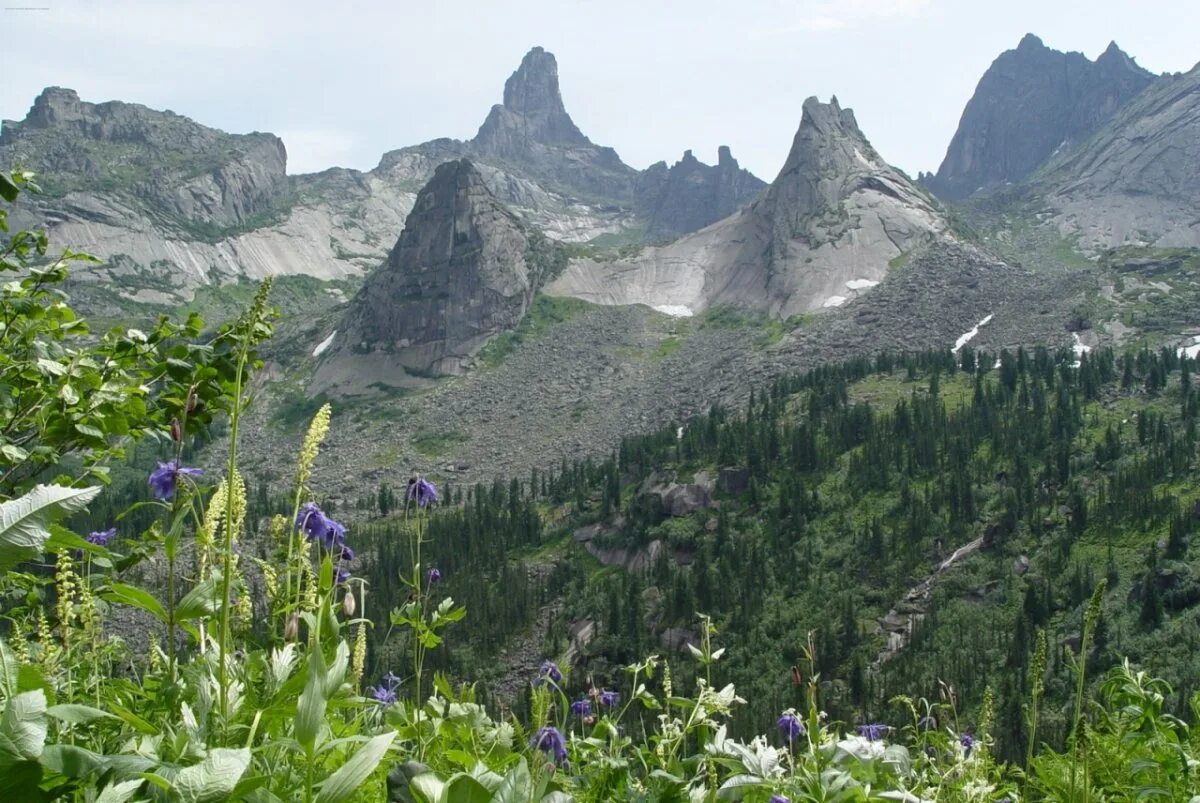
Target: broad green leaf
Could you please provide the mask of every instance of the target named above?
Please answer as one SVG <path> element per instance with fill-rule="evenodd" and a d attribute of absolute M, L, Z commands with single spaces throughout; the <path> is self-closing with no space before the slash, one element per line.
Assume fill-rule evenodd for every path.
<path fill-rule="evenodd" d="M 531 778 L 525 758 L 521 758 L 518 764 L 506 774 L 503 781 L 497 789 L 493 797 L 494 803 L 526 803 L 530 797 Z"/>
<path fill-rule="evenodd" d="M 177 621 L 184 621 L 192 619 L 216 615 L 221 610 L 220 597 L 221 588 L 216 577 L 210 577 L 193 587 L 179 602 L 175 612 Z"/>
<path fill-rule="evenodd" d="M 295 727 L 295 738 L 310 758 L 314 753 L 321 730 L 323 726 L 326 706 L 325 681 L 326 668 L 324 658 L 319 646 L 309 656 L 305 688 L 298 699 Z"/>
<path fill-rule="evenodd" d="M 46 697 L 42 690 L 21 693 L 8 700 L 4 713 L 0 718 L 0 771 L 24 761 L 35 761 L 42 755 L 48 730 L 46 715 Z"/>
<path fill-rule="evenodd" d="M 48 525 L 58 517 L 75 513 L 83 509 L 100 491 L 100 487 L 84 488 L 73 488 L 55 485 L 38 485 L 20 498 L 6 502 L 0 503 L 0 571 L 4 571 L 22 561 L 35 558 L 41 554 L 46 541 L 50 536 Z"/>
<path fill-rule="evenodd" d="M 96 799 L 96 803 L 126 803 L 136 794 L 142 783 L 140 780 L 130 780 L 115 784 L 111 784 L 103 789 L 100 794 Z"/>
<path fill-rule="evenodd" d="M 46 713 L 53 718 L 70 723 L 81 724 L 104 718 L 117 719 L 115 715 L 99 709 L 83 705 L 71 704 L 60 704 L 48 708 Z"/>
<path fill-rule="evenodd" d="M 174 778 L 173 786 L 179 800 L 189 803 L 215 803 L 228 800 L 241 777 L 249 766 L 251 758 L 249 749 L 216 748 L 210 751 L 207 757 L 200 763 L 180 770 Z"/>
<path fill-rule="evenodd" d="M 491 803 L 492 793 L 475 778 L 465 774 L 459 774 L 450 779 L 443 792 L 442 803 Z"/>
<path fill-rule="evenodd" d="M 446 785 L 433 772 L 427 772 L 415 776 L 411 778 L 409 787 L 423 803 L 440 803 Z"/>
<path fill-rule="evenodd" d="M 46 746 L 40 759 L 41 764 L 52 771 L 75 780 L 80 780 L 107 769 L 107 763 L 104 756 L 78 746 L 65 744 L 53 744 Z"/>
<path fill-rule="evenodd" d="M 141 609 L 153 615 L 165 624 L 168 620 L 168 615 L 161 603 L 148 592 L 136 587 L 120 583 L 112 583 L 108 591 L 101 595 L 108 601 L 117 602 Z"/>
<path fill-rule="evenodd" d="M 396 731 L 391 731 L 370 739 L 338 770 L 320 785 L 320 791 L 316 798 L 317 803 L 340 803 L 354 799 L 356 790 L 376 769 L 395 739 Z"/>
<path fill-rule="evenodd" d="M 19 189 L 16 184 L 12 181 L 6 173 L 0 172 L 0 197 L 9 202 L 14 202 L 17 198 L 19 194 Z"/>

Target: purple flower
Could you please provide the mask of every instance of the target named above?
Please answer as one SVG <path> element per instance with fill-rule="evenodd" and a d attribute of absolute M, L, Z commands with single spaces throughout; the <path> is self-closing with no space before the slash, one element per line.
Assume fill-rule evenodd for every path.
<path fill-rule="evenodd" d="M 346 529 L 344 525 L 326 516 L 327 532 L 323 540 L 323 544 L 326 550 L 333 551 L 335 547 L 341 548 L 345 546 Z"/>
<path fill-rule="evenodd" d="M 327 537 L 330 521 L 314 502 L 306 502 L 299 509 L 295 523 L 296 528 L 304 533 L 309 540 L 322 540 Z"/>
<path fill-rule="evenodd" d="M 769 800 L 769 803 L 791 803 L 790 799 L 784 796 L 780 795 L 772 795 Z"/>
<path fill-rule="evenodd" d="M 590 716 L 592 712 L 591 703 L 588 699 L 581 699 L 571 703 L 570 710 L 573 715 L 584 717 Z"/>
<path fill-rule="evenodd" d="M 148 482 L 153 496 L 159 500 L 167 500 L 174 496 L 179 477 L 195 477 L 203 475 L 203 469 L 183 467 L 174 459 L 165 463 L 160 462 L 155 470 L 149 475 Z"/>
<path fill-rule="evenodd" d="M 340 559 L 346 561 L 352 561 L 355 556 L 353 550 L 349 547 L 343 545 L 341 550 Z"/>
<path fill-rule="evenodd" d="M 436 487 L 428 481 L 419 477 L 413 477 L 409 482 L 406 493 L 406 500 L 416 502 L 418 506 L 423 508 L 438 501 L 438 493 Z"/>
<path fill-rule="evenodd" d="M 427 570 L 425 577 L 427 585 L 431 585 L 440 581 L 441 577 L 441 572 L 436 568 L 431 568 Z"/>
<path fill-rule="evenodd" d="M 965 757 L 969 758 L 972 752 L 974 743 L 973 737 L 967 733 L 963 733 L 958 740 L 964 749 Z"/>
<path fill-rule="evenodd" d="M 385 686 L 381 685 L 368 689 L 370 695 L 374 700 L 383 705 L 390 705 L 396 702 L 397 696 L 394 690 Z"/>
<path fill-rule="evenodd" d="M 340 568 L 335 569 L 334 582 L 337 585 L 345 584 L 350 578 L 351 574 L 348 569 L 339 567 Z"/>
<path fill-rule="evenodd" d="M 384 684 L 390 689 L 393 690 L 401 684 L 401 678 L 389 671 L 388 673 L 384 675 L 382 679 Z"/>
<path fill-rule="evenodd" d="M 600 693 L 599 697 L 599 701 L 602 706 L 609 708 L 615 707 L 619 700 L 619 694 L 614 691 L 605 690 Z"/>
<path fill-rule="evenodd" d="M 553 755 L 553 760 L 557 764 L 565 760 L 567 755 L 563 735 L 554 726 L 545 726 L 538 730 L 536 734 L 530 739 L 530 747 L 543 751 L 549 756 Z"/>
<path fill-rule="evenodd" d="M 557 665 L 553 662 L 549 660 L 545 660 L 540 667 L 538 674 L 534 681 L 534 685 L 540 685 L 548 680 L 556 684 L 562 683 L 562 674 Z"/>
<path fill-rule="evenodd" d="M 871 742 L 879 741 L 885 738 L 890 729 L 887 725 L 875 723 L 857 726 L 856 731 L 859 736 L 865 738 Z"/>
<path fill-rule="evenodd" d="M 788 710 L 782 714 L 777 721 L 777 725 L 786 740 L 790 744 L 806 733 L 806 728 L 793 710 Z"/>
<path fill-rule="evenodd" d="M 116 528 L 114 527 L 107 530 L 90 532 L 86 537 L 86 541 L 94 545 L 103 547 L 107 545 L 108 541 L 116 534 Z"/>

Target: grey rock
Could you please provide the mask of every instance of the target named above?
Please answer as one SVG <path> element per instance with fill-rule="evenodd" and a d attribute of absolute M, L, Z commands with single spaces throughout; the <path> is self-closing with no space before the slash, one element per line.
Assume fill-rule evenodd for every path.
<path fill-rule="evenodd" d="M 663 161 L 650 166 L 640 177 L 637 190 L 637 206 L 646 222 L 648 235 L 651 240 L 670 239 L 702 228 L 732 214 L 754 199 L 767 185 L 748 171 L 741 168 L 727 145 L 718 148 L 718 164 L 711 166 L 700 162 L 689 149 L 670 169 Z"/>
<path fill-rule="evenodd" d="M 672 517 L 682 517 L 710 507 L 712 502 L 709 492 L 705 487 L 697 484 L 681 484 L 672 486 L 663 497 L 663 503 L 666 510 Z"/>
<path fill-rule="evenodd" d="M 1015 49 L 1003 52 L 985 72 L 967 106 L 937 174 L 924 177 L 925 184 L 943 199 L 961 199 L 989 186 L 1022 180 L 1060 150 L 1083 141 L 1155 80 L 1153 74 L 1140 67 L 1113 42 L 1093 63 L 1080 53 L 1063 53 L 1046 47 L 1038 37 L 1028 33 Z"/>

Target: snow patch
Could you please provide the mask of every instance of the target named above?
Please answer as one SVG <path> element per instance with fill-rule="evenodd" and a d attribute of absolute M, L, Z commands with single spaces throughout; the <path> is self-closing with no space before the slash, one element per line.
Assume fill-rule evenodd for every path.
<path fill-rule="evenodd" d="M 879 282 L 866 279 L 854 279 L 846 282 L 847 287 L 852 290 L 861 290 L 873 288 L 879 284 Z"/>
<path fill-rule="evenodd" d="M 952 353 L 957 353 L 970 341 L 977 336 L 981 327 L 989 323 L 993 318 L 995 314 L 989 314 L 978 323 L 971 329 L 959 337 L 952 349 Z"/>
<path fill-rule="evenodd" d="M 847 300 L 845 296 L 834 295 L 825 300 L 822 306 L 825 308 L 839 307 L 844 304 Z"/>
<path fill-rule="evenodd" d="M 1177 355 L 1181 357 L 1185 356 L 1191 359 L 1195 359 L 1200 357 L 1200 335 L 1192 337 L 1192 344 L 1180 347 L 1177 351 Z"/>
<path fill-rule="evenodd" d="M 334 330 L 331 334 L 315 347 L 312 352 L 312 357 L 318 357 L 327 350 L 332 343 L 338 331 Z"/>
<path fill-rule="evenodd" d="M 651 308 L 657 311 L 672 317 L 691 317 L 695 314 L 689 307 L 682 305 L 656 305 Z"/>

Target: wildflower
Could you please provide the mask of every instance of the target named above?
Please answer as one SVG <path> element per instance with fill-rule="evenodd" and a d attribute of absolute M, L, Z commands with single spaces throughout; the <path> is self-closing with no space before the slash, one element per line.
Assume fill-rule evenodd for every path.
<path fill-rule="evenodd" d="M 299 629 L 299 614 L 293 613 L 287 619 L 283 632 L 284 640 L 288 642 L 293 642 L 298 639 Z"/>
<path fill-rule="evenodd" d="M 784 796 L 780 795 L 772 795 L 769 800 L 769 803 L 791 803 L 790 799 Z"/>
<path fill-rule="evenodd" d="M 297 515 L 295 525 L 297 529 L 302 531 L 309 540 L 322 540 L 327 537 L 330 521 L 314 502 L 306 502 L 301 507 Z"/>
<path fill-rule="evenodd" d="M 777 725 L 786 740 L 790 744 L 806 733 L 806 729 L 794 709 L 787 709 L 780 717 L 777 721 Z"/>
<path fill-rule="evenodd" d="M 592 712 L 591 703 L 588 699 L 581 699 L 571 703 L 570 710 L 573 715 L 584 717 L 590 716 Z"/>
<path fill-rule="evenodd" d="M 563 735 L 554 726 L 544 726 L 530 739 L 530 747 L 543 751 L 549 756 L 553 756 L 553 760 L 557 764 L 565 760 L 567 755 Z"/>
<path fill-rule="evenodd" d="M 427 585 L 431 585 L 440 581 L 441 577 L 441 572 L 436 568 L 430 568 L 426 573 L 425 577 Z"/>
<path fill-rule="evenodd" d="M 619 695 L 616 691 L 605 690 L 600 693 L 599 697 L 599 701 L 601 705 L 607 708 L 611 708 L 616 706 L 619 700 Z"/>
<path fill-rule="evenodd" d="M 394 689 L 400 685 L 401 679 L 392 672 L 389 672 L 383 676 L 382 680 L 389 688 Z"/>
<path fill-rule="evenodd" d="M 370 696 L 377 702 L 383 705 L 390 705 L 396 703 L 397 696 L 394 690 L 381 685 L 369 689 Z"/>
<path fill-rule="evenodd" d="M 355 596 L 351 590 L 348 590 L 343 597 L 342 606 L 342 614 L 348 618 L 353 616 L 356 610 L 356 600 Z"/>
<path fill-rule="evenodd" d="M 856 733 L 861 737 L 866 739 L 870 742 L 875 742 L 880 741 L 885 738 L 890 729 L 887 725 L 873 723 L 864 725 L 857 726 Z"/>
<path fill-rule="evenodd" d="M 346 529 L 344 525 L 326 516 L 327 532 L 323 540 L 323 545 L 327 550 L 332 551 L 335 547 L 344 548 L 345 546 Z"/>
<path fill-rule="evenodd" d="M 423 508 L 438 501 L 438 493 L 436 487 L 428 481 L 418 476 L 415 476 L 409 480 L 405 498 L 409 501 L 416 502 L 418 506 Z"/>
<path fill-rule="evenodd" d="M 340 559 L 346 561 L 352 561 L 354 558 L 354 553 L 352 549 L 348 546 L 343 545 L 341 551 L 340 555 Z"/>
<path fill-rule="evenodd" d="M 562 673 L 556 664 L 549 660 L 545 660 L 540 667 L 538 674 L 534 681 L 534 685 L 540 685 L 548 680 L 553 683 L 558 684 L 562 682 Z"/>
<path fill-rule="evenodd" d="M 148 482 L 154 497 L 159 500 L 171 499 L 174 495 L 179 477 L 194 477 L 203 475 L 202 469 L 181 466 L 178 460 L 173 460 L 164 463 L 160 462 L 155 470 L 149 475 Z"/>
<path fill-rule="evenodd" d="M 337 585 L 345 584 L 351 578 L 351 574 L 348 569 L 339 567 L 335 570 L 334 579 L 334 584 Z"/>
<path fill-rule="evenodd" d="M 107 530 L 101 531 L 94 531 L 89 533 L 85 540 L 94 545 L 103 547 L 107 545 L 108 541 L 116 534 L 116 528 L 114 527 Z"/>
<path fill-rule="evenodd" d="M 959 739 L 959 742 L 964 749 L 964 753 L 965 757 L 969 758 L 972 752 L 974 743 L 973 737 L 967 733 L 962 733 Z"/>

